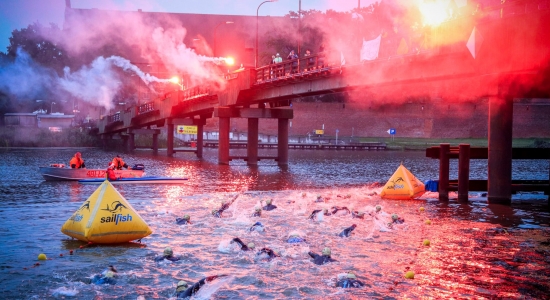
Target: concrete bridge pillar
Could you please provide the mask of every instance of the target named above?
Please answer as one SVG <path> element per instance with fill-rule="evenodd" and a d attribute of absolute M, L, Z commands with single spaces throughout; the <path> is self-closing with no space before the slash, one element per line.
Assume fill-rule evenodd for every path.
<path fill-rule="evenodd" d="M 170 157 L 172 157 L 174 153 L 174 125 L 171 118 L 168 118 L 167 121 L 167 155 Z"/>
<path fill-rule="evenodd" d="M 250 165 L 257 165 L 258 161 L 258 149 L 259 127 L 259 118 L 248 118 L 248 132 L 247 151 L 247 155 L 248 159 L 247 164 Z"/>
<path fill-rule="evenodd" d="M 230 122 L 230 118 L 226 117 L 219 117 L 219 138 L 218 159 L 218 163 L 220 164 L 229 165 L 229 144 Z"/>
<path fill-rule="evenodd" d="M 494 96 L 489 98 L 489 119 L 488 142 L 488 202 L 492 204 L 511 204 L 512 168 L 512 136 L 513 114 L 513 97 Z"/>
<path fill-rule="evenodd" d="M 205 120 L 201 119 L 200 118 L 200 122 L 197 125 L 197 146 L 196 155 L 198 158 L 202 158 L 203 156 L 203 140 L 204 140 L 203 136 L 204 130 L 204 126 Z"/>
<path fill-rule="evenodd" d="M 127 150 L 129 153 L 133 152 L 135 149 L 135 134 L 131 133 L 127 135 L 129 136 L 128 137 Z"/>
<path fill-rule="evenodd" d="M 153 134 L 152 148 L 155 154 L 156 153 L 158 152 L 158 135 L 160 134 Z"/>
<path fill-rule="evenodd" d="M 284 118 L 286 119 L 278 119 L 278 164 L 281 165 L 288 165 L 288 147 L 289 129 L 288 124 L 289 126 L 289 119 Z"/>

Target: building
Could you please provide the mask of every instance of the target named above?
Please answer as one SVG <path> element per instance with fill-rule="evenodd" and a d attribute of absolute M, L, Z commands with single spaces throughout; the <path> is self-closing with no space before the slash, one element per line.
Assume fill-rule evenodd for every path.
<path fill-rule="evenodd" d="M 6 113 L 4 116 L 4 124 L 7 126 L 28 127 L 47 128 L 53 131 L 60 131 L 64 128 L 69 128 L 73 125 L 74 121 L 74 115 L 65 115 L 61 113 L 46 114 L 36 113 Z"/>

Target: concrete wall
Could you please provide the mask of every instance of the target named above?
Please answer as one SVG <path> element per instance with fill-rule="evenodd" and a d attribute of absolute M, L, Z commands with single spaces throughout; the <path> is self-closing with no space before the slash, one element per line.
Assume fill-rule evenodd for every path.
<path fill-rule="evenodd" d="M 389 137 L 388 128 L 396 128 L 396 137 L 441 138 L 486 138 L 488 131 L 488 99 L 482 99 L 474 102 L 450 103 L 438 99 L 423 102 L 397 103 L 389 103 L 381 104 L 372 102 L 361 103 L 357 102 L 337 103 L 305 102 L 293 102 L 294 116 L 289 132 L 290 136 L 305 135 L 317 129 L 321 129 L 324 123 L 325 135 L 334 136 L 337 128 L 340 136 L 375 137 Z M 514 102 L 514 121 L 513 134 L 514 138 L 550 138 L 550 100 L 538 101 L 533 100 L 529 102 Z M 277 135 L 277 120 L 261 119 L 259 125 L 259 133 Z M 247 132 L 247 119 L 231 119 L 231 131 Z M 204 130 L 216 131 L 218 127 L 218 119 L 209 119 Z"/>

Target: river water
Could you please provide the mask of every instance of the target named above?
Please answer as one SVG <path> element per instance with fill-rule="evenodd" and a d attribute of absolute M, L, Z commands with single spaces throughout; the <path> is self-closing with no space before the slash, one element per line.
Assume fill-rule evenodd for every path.
<path fill-rule="evenodd" d="M 425 194 L 420 200 L 406 201 L 384 200 L 379 197 L 380 185 L 387 181 L 401 162 L 422 181 L 437 178 L 439 161 L 425 158 L 423 152 L 380 151 L 326 151 L 290 150 L 288 168 L 281 168 L 273 161 L 261 161 L 258 167 L 250 168 L 242 161 L 233 161 L 230 166 L 217 165 L 217 149 L 205 149 L 203 161 L 188 153 L 179 153 L 173 158 L 144 151 L 122 156 L 128 164 L 143 163 L 149 176 L 188 177 L 189 181 L 179 185 L 125 185 L 116 187 L 153 230 L 153 234 L 136 243 L 116 245 L 88 245 L 60 233 L 61 226 L 98 187 L 70 182 L 44 182 L 37 167 L 53 163 L 68 163 L 74 152 L 81 151 L 88 167 L 104 168 L 116 153 L 92 149 L 12 149 L 0 151 L 0 298 L 8 299 L 174 299 L 176 283 L 181 280 L 193 283 L 204 277 L 219 274 L 230 275 L 203 287 L 194 299 L 414 299 L 475 298 L 548 299 L 550 283 L 550 218 L 543 193 L 523 193 L 514 195 L 512 207 L 488 205 L 480 193 L 472 192 L 470 204 L 460 204 L 452 199 L 447 203 L 438 202 L 436 193 Z M 513 161 L 513 179 L 548 179 L 548 161 Z M 343 215 L 307 220 L 313 209 L 347 206 L 370 213 L 362 220 Z M 279 252 L 281 256 L 270 261 L 258 259 L 255 252 L 239 251 L 229 240 L 239 236 L 245 243 L 254 242 L 257 248 L 268 247 Z M 114 265 L 118 270 L 116 285 L 96 285 L 88 283 L 92 276 L 101 272 L 109 265 Z M 336 275 L 352 271 L 366 287 L 346 290 L 334 286 Z M 307 253 L 312 251 L 320 254 L 324 247 L 330 247 L 335 262 L 320 266 L 313 264 Z M 154 257 L 161 254 L 168 245 L 183 259 L 176 262 L 155 262 Z M 474 160 L 471 166 L 471 179 L 486 178 L 486 161 Z M 271 198 L 278 209 L 263 212 L 262 217 L 251 217 L 255 207 Z M 214 218 L 209 212 L 237 195 L 236 200 L 222 218 Z M 307 242 L 300 244 L 290 244 L 285 241 L 293 230 L 300 232 Z M 350 238 L 340 238 L 338 233 L 353 224 L 358 225 Z M 186 214 L 191 216 L 192 225 L 176 225 L 175 219 Z M 402 224 L 387 227 L 394 212 L 406 221 Z M 248 231 L 256 220 L 266 225 L 263 233 Z M 405 279 L 406 271 L 414 271 L 415 279 Z M 456 161 L 451 167 L 451 178 L 456 178 Z M 36 260 L 39 253 L 47 254 L 47 261 Z M 376 204 L 382 207 L 381 213 L 374 213 Z M 423 246 L 424 240 L 430 240 L 430 246 Z M 324 202 L 315 202 L 319 194 Z M 260 155 L 276 155 L 266 151 Z"/>

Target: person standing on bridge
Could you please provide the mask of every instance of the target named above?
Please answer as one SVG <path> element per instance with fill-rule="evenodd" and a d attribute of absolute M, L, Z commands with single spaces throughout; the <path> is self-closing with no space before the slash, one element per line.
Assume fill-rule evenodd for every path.
<path fill-rule="evenodd" d="M 299 58 L 297 54 L 295 54 L 294 50 L 291 50 L 291 51 L 287 57 L 288 60 L 293 60 L 292 63 L 292 69 L 291 73 L 297 73 L 298 69 L 298 61 L 297 59 Z"/>
<path fill-rule="evenodd" d="M 282 58 L 279 53 L 276 53 L 274 61 L 276 65 L 280 63 L 282 63 Z M 283 75 L 282 72 L 282 66 L 278 65 L 280 66 L 276 66 L 276 77 Z"/>

